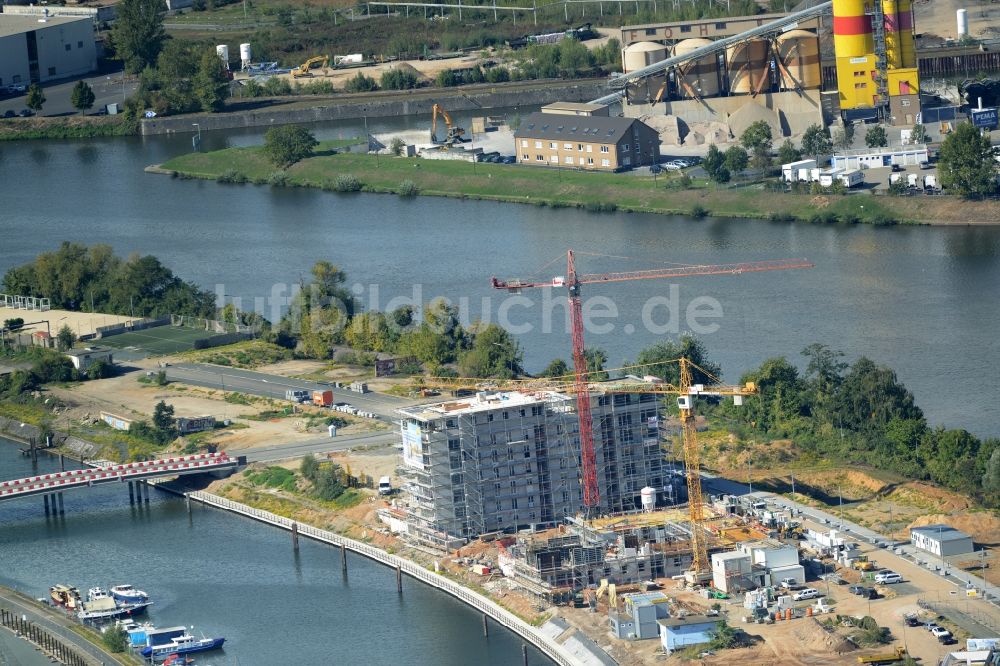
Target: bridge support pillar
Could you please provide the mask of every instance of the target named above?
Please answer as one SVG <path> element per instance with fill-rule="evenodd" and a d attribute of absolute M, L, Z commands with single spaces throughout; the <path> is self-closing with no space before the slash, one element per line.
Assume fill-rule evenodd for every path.
<path fill-rule="evenodd" d="M 342 544 L 341 547 L 341 551 L 342 571 L 343 575 L 347 576 L 347 570 L 346 545 Z"/>
<path fill-rule="evenodd" d="M 401 566 L 397 564 L 396 570 L 396 574 L 397 590 L 398 594 L 402 594 L 403 590 L 402 583 L 402 577 Z"/>
<path fill-rule="evenodd" d="M 132 480 L 127 482 L 128 485 L 130 505 L 135 503 L 135 491 Z"/>
<path fill-rule="evenodd" d="M 483 631 L 484 637 L 488 638 L 489 634 L 487 616 L 488 615 L 484 614 L 482 616 Z"/>
<path fill-rule="evenodd" d="M 64 506 L 64 492 L 59 492 L 56 496 L 58 499 L 58 513 L 63 514 L 65 513 Z"/>
<path fill-rule="evenodd" d="M 145 482 L 139 482 L 141 486 L 143 498 L 144 502 L 148 504 L 149 502 L 149 485 Z"/>
<path fill-rule="evenodd" d="M 185 499 L 187 511 L 190 516 L 191 513 L 191 502 L 190 495 L 189 493 L 185 493 Z"/>
<path fill-rule="evenodd" d="M 64 454 L 60 454 L 60 465 L 61 471 L 65 471 L 65 458 Z"/>
<path fill-rule="evenodd" d="M 523 666 L 528 666 L 528 649 L 526 643 L 522 643 L 522 656 Z"/>
<path fill-rule="evenodd" d="M 48 494 L 44 495 L 43 495 L 45 514 L 49 515 L 50 511 L 50 507 L 49 496 Z"/>
<path fill-rule="evenodd" d="M 293 548 L 296 552 L 299 548 L 298 529 L 298 525 L 295 521 L 291 525 L 291 536 Z"/>

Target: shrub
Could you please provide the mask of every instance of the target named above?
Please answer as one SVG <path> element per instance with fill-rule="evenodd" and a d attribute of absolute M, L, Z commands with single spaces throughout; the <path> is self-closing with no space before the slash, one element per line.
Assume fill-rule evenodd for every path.
<path fill-rule="evenodd" d="M 301 84 L 297 84 L 295 92 L 298 94 L 309 95 L 317 95 L 332 94 L 336 91 L 331 81 L 327 80 L 319 80 Z"/>
<path fill-rule="evenodd" d="M 419 188 L 412 180 L 404 180 L 399 184 L 398 191 L 399 195 L 405 197 L 413 197 L 419 194 Z"/>
<path fill-rule="evenodd" d="M 276 171 L 271 173 L 267 179 L 267 183 L 272 186 L 286 186 L 289 181 L 289 177 L 286 171 Z"/>
<path fill-rule="evenodd" d="M 359 179 L 350 174 L 339 174 L 333 182 L 333 190 L 337 192 L 356 192 L 362 190 L 362 185 Z"/>
<path fill-rule="evenodd" d="M 287 96 L 292 94 L 291 84 L 285 79 L 278 77 L 270 77 L 263 85 L 263 92 L 269 96 Z"/>
<path fill-rule="evenodd" d="M 383 89 L 392 90 L 402 90 L 416 88 L 418 83 L 416 75 L 410 71 L 396 68 L 385 71 L 382 75 L 380 80 L 380 84 Z"/>
<path fill-rule="evenodd" d="M 695 204 L 692 208 L 690 212 L 690 216 L 696 219 L 700 219 L 704 218 L 709 214 L 709 210 L 700 204 Z"/>
<path fill-rule="evenodd" d="M 345 91 L 354 93 L 357 92 L 366 92 L 375 90 L 379 87 L 374 78 L 368 77 L 359 71 L 355 76 L 349 79 L 345 84 Z"/>
<path fill-rule="evenodd" d="M 216 179 L 218 183 L 233 184 L 245 184 L 249 180 L 246 175 L 235 169 L 229 169 L 219 175 Z"/>
<path fill-rule="evenodd" d="M 402 138 L 398 137 L 394 137 L 390 143 L 389 149 L 392 155 L 397 156 L 401 155 L 406 144 Z"/>

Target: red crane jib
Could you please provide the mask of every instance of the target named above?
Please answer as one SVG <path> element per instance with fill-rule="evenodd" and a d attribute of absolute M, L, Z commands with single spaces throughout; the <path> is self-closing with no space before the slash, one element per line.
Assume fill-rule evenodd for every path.
<path fill-rule="evenodd" d="M 581 457 L 584 492 L 584 505 L 589 508 L 599 507 L 600 500 L 592 426 L 592 417 L 590 399 L 586 378 L 589 372 L 585 354 L 580 285 L 648 279 L 659 279 L 709 275 L 740 274 L 744 273 L 803 268 L 810 268 L 814 265 L 803 259 L 788 259 L 712 265 L 689 265 L 640 271 L 577 275 L 575 268 L 574 253 L 570 249 L 567 254 L 567 273 L 565 278 L 557 277 L 545 282 L 524 281 L 517 279 L 501 280 L 495 277 L 491 278 L 492 288 L 516 291 L 524 288 L 563 287 L 568 288 L 571 316 L 572 345 L 581 452 Z"/>

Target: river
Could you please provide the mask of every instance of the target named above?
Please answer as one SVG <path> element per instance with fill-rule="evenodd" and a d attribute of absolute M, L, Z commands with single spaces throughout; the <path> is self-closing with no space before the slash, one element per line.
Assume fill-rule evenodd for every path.
<path fill-rule="evenodd" d="M 302 538 L 298 554 L 293 551 L 288 533 L 220 510 L 193 504 L 190 516 L 182 499 L 152 488 L 148 505 L 130 506 L 125 485 L 66 493 L 64 516 L 46 517 L 41 497 L 0 503 L 0 583 L 35 597 L 45 597 L 50 585 L 62 582 L 86 588 L 128 582 L 149 593 L 154 600 L 148 618 L 158 626 L 193 625 L 196 632 L 227 637 L 224 652 L 207 654 L 196 663 L 256 665 L 303 664 L 453 665 L 521 663 L 521 639 L 491 622 L 489 638 L 483 638 L 480 615 L 443 593 L 405 578 L 403 596 L 397 595 L 394 571 L 349 553 L 347 578 L 342 577 L 339 550 Z M 0 439 L 0 480 L 32 475 L 32 465 L 9 441 Z M 58 470 L 57 459 L 40 456 L 38 474 Z M 529 647 L 530 664 L 550 663 L 535 648 Z"/>
<path fill-rule="evenodd" d="M 523 294 L 527 301 L 512 301 L 489 287 L 490 276 L 550 279 L 565 274 L 565 251 L 576 249 L 580 272 L 593 273 L 654 268 L 679 264 L 723 263 L 802 256 L 816 263 L 812 270 L 681 279 L 674 285 L 659 280 L 587 286 L 583 294 L 597 313 L 616 307 L 617 317 L 592 320 L 586 341 L 607 351 L 610 368 L 635 357 L 640 349 L 678 331 L 717 329 L 700 335 L 730 381 L 771 356 L 784 355 L 802 365 L 801 349 L 816 341 L 845 351 L 849 361 L 863 354 L 896 370 L 934 425 L 965 428 L 980 435 L 1000 436 L 1000 424 L 990 415 L 1000 400 L 1000 386 L 988 380 L 999 356 L 1000 227 L 850 227 L 581 211 L 424 197 L 405 199 L 390 195 L 339 194 L 308 190 L 224 185 L 145 174 L 141 168 L 190 150 L 190 136 L 0 144 L 0 217 L 3 229 L 0 271 L 27 261 L 63 240 L 110 243 L 120 253 L 154 253 L 179 275 L 253 308 L 255 299 L 269 318 L 317 259 L 326 259 L 344 268 L 366 307 L 385 308 L 396 295 L 425 302 L 436 296 L 468 300 L 467 319 L 503 319 L 518 329 L 528 371 L 538 371 L 554 357 L 570 358 L 563 308 L 545 302 L 547 289 Z M 204 133 L 205 149 L 261 142 L 259 130 Z M 317 128 L 319 138 L 350 137 L 361 133 L 358 123 L 330 123 Z M 722 315 L 716 318 L 687 316 L 690 306 Z M 372 123 L 373 132 L 403 124 Z M 668 318 L 674 288 L 677 316 Z M 649 326 L 642 321 L 643 307 L 652 313 Z"/>

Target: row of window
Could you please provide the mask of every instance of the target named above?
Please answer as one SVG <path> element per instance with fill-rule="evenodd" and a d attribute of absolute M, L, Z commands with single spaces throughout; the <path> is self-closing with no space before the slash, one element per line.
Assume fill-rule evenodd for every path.
<path fill-rule="evenodd" d="M 72 46 L 69 42 L 64 45 L 65 47 L 65 51 L 70 51 Z M 82 49 L 84 45 L 82 40 L 77 42 L 77 47 L 78 49 Z"/>
<path fill-rule="evenodd" d="M 595 164 L 594 158 L 586 158 L 580 157 L 578 163 L 581 166 L 591 166 Z M 563 161 L 567 165 L 576 165 L 573 156 L 566 156 Z M 548 161 L 554 164 L 558 164 L 559 160 L 557 155 L 551 155 Z M 600 164 L 603 167 L 610 167 L 610 159 L 601 159 Z M 545 155 L 536 155 L 535 158 L 537 162 L 546 162 Z M 531 156 L 525 152 L 522 156 L 522 161 L 530 161 Z"/>
<path fill-rule="evenodd" d="M 681 25 L 678 30 L 682 33 L 691 33 L 694 26 L 690 25 Z M 716 30 L 724 30 L 728 27 L 726 22 L 716 22 L 714 26 Z M 646 28 L 644 33 L 648 36 L 654 36 L 658 33 L 656 28 Z"/>
<path fill-rule="evenodd" d="M 580 152 L 585 152 L 589 153 L 593 152 L 593 144 L 576 144 L 576 150 Z M 563 143 L 563 150 L 573 150 L 575 145 L 571 143 Z M 599 147 L 601 153 L 610 153 L 610 146 L 603 145 Z M 560 148 L 557 142 L 549 142 L 548 148 L 554 150 Z M 529 148 L 529 141 L 526 139 L 521 139 L 521 148 Z M 537 149 L 543 149 L 543 141 L 535 141 L 533 146 Z M 623 150 L 629 150 L 629 144 L 623 144 Z"/>

